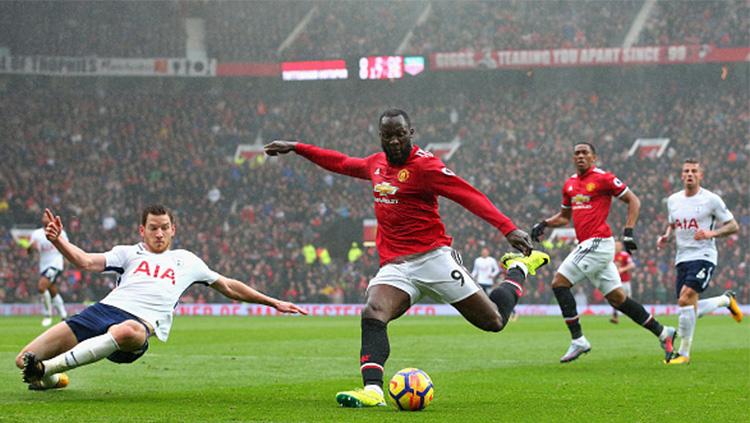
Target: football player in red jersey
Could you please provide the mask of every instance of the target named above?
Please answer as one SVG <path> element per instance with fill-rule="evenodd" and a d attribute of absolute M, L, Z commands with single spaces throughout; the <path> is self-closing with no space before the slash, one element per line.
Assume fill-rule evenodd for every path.
<path fill-rule="evenodd" d="M 623 291 L 619 274 L 613 260 L 615 248 L 611 230 L 606 222 L 613 196 L 628 204 L 627 218 L 622 240 L 629 252 L 638 249 L 632 232 L 640 211 L 640 202 L 637 196 L 613 174 L 594 166 L 597 158 L 594 146 L 588 143 L 577 143 L 574 148 L 573 161 L 577 172 L 565 182 L 562 192 L 563 199 L 560 212 L 534 225 L 531 232 L 532 239 L 537 242 L 547 226 L 558 227 L 566 225 L 572 220 L 579 244 L 560 265 L 552 283 L 553 290 L 572 338 L 571 346 L 559 361 L 563 363 L 569 362 L 590 351 L 591 345 L 583 335 L 574 297 L 570 289 L 574 284 L 588 280 L 603 293 L 612 306 L 649 330 L 658 337 L 667 357 L 671 357 L 676 328 L 662 326 L 642 305 L 628 297 Z"/>
<path fill-rule="evenodd" d="M 631 271 L 635 268 L 635 264 L 629 252 L 623 248 L 623 244 L 622 241 L 615 241 L 615 254 L 614 261 L 621 279 L 622 284 L 622 288 L 626 296 L 632 296 L 631 279 Z M 615 324 L 619 323 L 619 319 L 617 309 L 613 307 L 613 313 L 610 322 Z"/>
<path fill-rule="evenodd" d="M 456 308 L 470 323 L 485 331 L 499 332 L 504 328 L 512 311 L 523 291 L 522 285 L 528 273 L 534 275 L 536 269 L 549 262 L 549 255 L 533 250 L 529 236 L 518 228 L 488 200 L 486 196 L 445 166 L 442 161 L 412 143 L 415 131 L 408 116 L 403 110 L 389 109 L 379 117 L 379 130 L 382 152 L 363 158 L 350 157 L 342 153 L 299 142 L 277 140 L 265 146 L 265 152 L 271 156 L 293 152 L 330 171 L 371 181 L 375 214 L 378 224 L 376 243 L 380 258 L 380 270 L 368 285 L 366 305 L 362 312 L 360 369 L 365 387 L 361 389 L 339 392 L 336 397 L 338 403 L 347 407 L 364 407 L 385 405 L 383 394 L 383 368 L 390 352 L 386 325 L 403 314 L 425 294 L 436 297 Z M 508 271 L 507 279 L 487 296 L 478 286 L 462 264 L 459 254 L 450 248 L 453 239 L 447 235 L 438 211 L 438 196 L 448 197 L 491 224 L 504 234 L 510 244 L 524 254 L 507 253 L 500 261 Z"/>

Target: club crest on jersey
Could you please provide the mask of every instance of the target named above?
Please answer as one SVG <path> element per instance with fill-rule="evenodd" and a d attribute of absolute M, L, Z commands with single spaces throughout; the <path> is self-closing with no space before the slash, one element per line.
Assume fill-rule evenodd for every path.
<path fill-rule="evenodd" d="M 382 198 L 389 195 L 395 195 L 398 190 L 398 187 L 392 185 L 388 182 L 384 181 L 375 185 L 373 190 L 379 194 Z"/>
<path fill-rule="evenodd" d="M 592 182 L 591 182 L 587 184 L 586 184 L 585 188 L 587 192 L 592 192 L 595 190 L 596 186 L 596 184 Z"/>
<path fill-rule="evenodd" d="M 143 260 L 137 267 L 133 273 L 133 275 L 140 273 L 144 273 L 150 277 L 161 279 L 167 279 L 171 280 L 172 284 L 175 285 L 175 275 L 174 270 L 170 268 L 166 268 L 162 273 L 160 267 L 157 263 L 152 271 L 148 262 Z"/>
<path fill-rule="evenodd" d="M 402 183 L 406 182 L 409 178 L 410 177 L 410 173 L 407 169 L 403 169 L 398 173 L 397 177 L 398 181 Z"/>

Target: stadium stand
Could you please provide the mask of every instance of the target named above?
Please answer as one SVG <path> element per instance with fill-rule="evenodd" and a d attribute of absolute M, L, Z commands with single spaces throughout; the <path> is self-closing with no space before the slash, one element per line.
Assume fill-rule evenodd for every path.
<path fill-rule="evenodd" d="M 643 0 L 524 1 L 520 0 L 484 1 L 391 1 L 386 8 L 378 1 L 286 1 L 283 8 L 274 7 L 277 2 L 264 0 L 251 2 L 239 1 L 206 2 L 192 1 L 65 2 L 43 1 L 36 2 L 12 1 L 0 2 L 0 47 L 7 47 L 13 54 L 36 55 L 121 57 L 185 57 L 185 18 L 199 18 L 205 22 L 205 45 L 208 56 L 224 61 L 266 61 L 340 58 L 344 56 L 393 54 L 405 39 L 409 40 L 403 51 L 410 54 L 493 49 L 535 49 L 577 47 L 621 47 L 643 4 Z M 750 41 L 750 7 L 745 0 L 701 1 L 686 2 L 657 2 L 646 19 L 637 41 L 638 45 L 708 44 L 723 47 L 748 45 Z M 288 37 L 290 44 L 281 48 Z M 426 21 L 418 23 L 423 13 Z M 140 16 L 129 20 L 123 16 Z"/>
<path fill-rule="evenodd" d="M 654 10 L 650 15 L 643 30 L 640 35 L 639 45 L 708 44 L 721 47 L 746 46 L 750 44 L 750 6 L 747 1 L 739 0 L 726 1 L 656 2 Z"/>
<path fill-rule="evenodd" d="M 151 2 L 147 1 L 112 2 L 68 1 L 63 2 L 49 1 L 32 2 L 22 1 L 2 1 L 0 5 L 0 47 L 7 47 L 12 54 L 21 55 L 86 56 L 113 57 L 185 57 L 185 42 L 184 15 L 180 2 L 172 1 Z M 138 19 L 122 18 L 137 15 Z"/>

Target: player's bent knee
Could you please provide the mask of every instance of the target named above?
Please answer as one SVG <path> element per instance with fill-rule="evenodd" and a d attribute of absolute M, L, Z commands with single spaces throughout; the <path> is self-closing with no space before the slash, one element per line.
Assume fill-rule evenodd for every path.
<path fill-rule="evenodd" d="M 368 302 L 365 307 L 362 311 L 362 318 L 374 319 L 386 322 L 390 321 L 386 308 L 377 303 L 370 303 Z"/>
<path fill-rule="evenodd" d="M 146 342 L 146 334 L 145 329 L 141 324 L 134 321 L 127 321 L 110 328 L 110 332 L 115 341 L 121 349 L 126 351 L 140 348 Z"/>
<path fill-rule="evenodd" d="M 616 308 L 620 306 L 627 300 L 627 296 L 624 291 L 620 288 L 616 288 L 605 295 L 607 300 L 611 306 Z"/>
<path fill-rule="evenodd" d="M 570 288 L 574 285 L 558 272 L 554 276 L 552 283 L 552 288 Z"/>

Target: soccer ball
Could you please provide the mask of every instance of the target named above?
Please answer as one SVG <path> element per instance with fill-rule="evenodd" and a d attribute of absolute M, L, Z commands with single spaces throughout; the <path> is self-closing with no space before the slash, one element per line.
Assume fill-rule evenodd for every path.
<path fill-rule="evenodd" d="M 434 394 L 434 389 L 433 384 L 429 376 L 422 370 L 415 368 L 406 368 L 399 371 L 391 378 L 388 389 L 388 395 L 390 402 L 400 410 L 404 411 L 418 411 L 424 409 L 432 402 Z"/>

